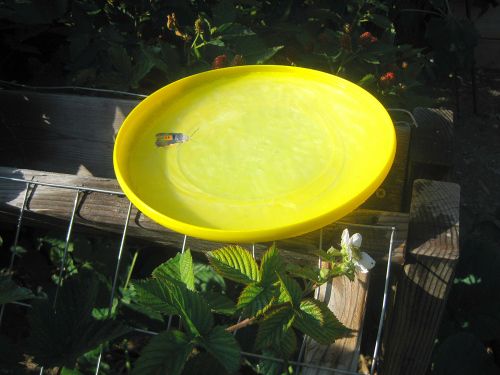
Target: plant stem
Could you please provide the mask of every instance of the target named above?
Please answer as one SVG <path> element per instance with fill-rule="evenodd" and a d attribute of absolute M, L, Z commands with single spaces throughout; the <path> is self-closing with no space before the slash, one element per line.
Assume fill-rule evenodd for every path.
<path fill-rule="evenodd" d="M 136 261 L 138 256 L 138 251 L 136 251 L 134 255 L 128 272 L 126 281 L 123 289 L 126 290 L 130 281 L 133 270 L 135 266 Z"/>
<path fill-rule="evenodd" d="M 251 318 L 247 318 L 238 323 L 235 324 L 227 328 L 226 329 L 227 332 L 234 332 L 234 331 L 245 327 L 253 324 L 256 320 L 255 316 Z"/>

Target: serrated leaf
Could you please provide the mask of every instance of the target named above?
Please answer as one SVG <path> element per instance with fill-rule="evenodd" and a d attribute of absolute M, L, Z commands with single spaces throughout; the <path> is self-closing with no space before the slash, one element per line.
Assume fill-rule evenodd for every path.
<path fill-rule="evenodd" d="M 325 345 L 333 343 L 337 339 L 346 335 L 349 331 L 334 315 L 332 311 L 330 311 L 327 305 L 317 300 L 311 299 L 301 301 L 300 308 L 296 313 L 293 326 L 319 343 Z"/>
<path fill-rule="evenodd" d="M 288 358 L 296 351 L 297 347 L 297 340 L 295 332 L 293 328 L 289 328 L 285 333 L 275 350 L 279 353 L 280 357 Z"/>
<path fill-rule="evenodd" d="M 302 297 L 303 293 L 302 289 L 298 283 L 292 278 L 285 274 L 278 274 L 279 281 L 280 285 L 280 290 L 281 294 L 284 298 L 279 299 L 283 301 L 290 302 L 293 307 L 299 307 Z"/>
<path fill-rule="evenodd" d="M 35 363 L 48 367 L 60 366 L 74 367 L 76 359 L 85 353 L 105 342 L 118 337 L 131 330 L 115 320 L 97 320 L 92 317 L 92 310 L 96 303 L 96 298 L 99 288 L 97 280 L 84 272 L 80 272 L 78 279 L 72 278 L 68 279 L 60 290 L 56 311 L 54 311 L 52 300 L 33 300 L 28 316 L 31 328 L 27 346 L 26 353 L 33 355 Z"/>
<path fill-rule="evenodd" d="M 259 325 L 258 331 L 255 344 L 257 349 L 262 349 L 279 346 L 286 333 L 291 327 L 294 320 L 294 310 L 287 306 L 281 308 L 274 311 L 265 317 L 263 321 Z"/>
<path fill-rule="evenodd" d="M 203 351 L 192 357 L 190 357 L 189 361 L 186 363 L 183 371 L 183 375 L 207 375 L 207 369 L 210 369 L 210 373 L 220 375 L 227 375 L 228 373 L 221 363 L 211 355 L 207 352 Z"/>
<path fill-rule="evenodd" d="M 193 343 L 190 342 L 185 334 L 181 331 L 173 330 L 174 331 L 163 332 L 152 338 L 142 351 L 138 359 L 132 372 L 133 375 L 155 375 L 160 374 L 177 375 L 181 374 L 187 360 L 194 347 Z"/>
<path fill-rule="evenodd" d="M 181 256 L 179 264 L 180 270 L 181 279 L 186 285 L 189 290 L 194 290 L 194 275 L 192 255 L 191 254 L 190 249 L 187 249 Z"/>
<path fill-rule="evenodd" d="M 174 314 L 179 315 L 190 332 L 195 336 L 202 335 L 209 332 L 213 325 L 213 316 L 207 303 L 201 295 L 188 289 L 185 284 L 165 276 L 163 279 L 152 279 L 134 283 L 134 287 L 137 293 L 137 302 L 141 303 L 164 314 Z"/>
<path fill-rule="evenodd" d="M 13 281 L 9 275 L 4 274 L 0 274 L 0 305 L 17 301 L 33 298 L 34 296 L 31 290 L 19 286 Z"/>
<path fill-rule="evenodd" d="M 329 262 L 335 261 L 335 256 L 323 250 L 319 249 L 318 249 L 313 252 L 313 254 L 314 254 L 321 258 L 322 260 L 327 261 L 331 261 Z"/>
<path fill-rule="evenodd" d="M 224 280 L 210 265 L 201 263 L 195 263 L 194 266 L 195 282 L 195 286 L 196 290 L 203 292 L 211 290 L 225 290 L 226 286 Z"/>
<path fill-rule="evenodd" d="M 170 315 L 177 314 L 177 309 L 172 305 L 168 296 L 169 291 L 167 290 L 159 280 L 153 279 L 147 280 L 139 280 L 134 282 L 131 286 L 135 291 L 135 295 L 131 298 L 139 305 L 158 313 L 165 315 Z"/>
<path fill-rule="evenodd" d="M 315 282 L 318 281 L 319 276 L 319 272 L 318 268 L 310 266 L 302 266 L 295 264 L 291 264 L 291 263 L 286 265 L 286 271 L 295 277 L 299 277 L 303 279 Z"/>
<path fill-rule="evenodd" d="M 240 362 L 241 350 L 239 345 L 233 334 L 228 332 L 221 326 L 215 326 L 212 330 L 201 342 L 202 346 L 226 368 L 228 372 L 234 372 L 238 370 L 240 366 Z"/>
<path fill-rule="evenodd" d="M 342 252 L 341 251 L 337 249 L 332 246 L 327 250 L 327 254 L 331 255 L 329 256 L 333 256 L 337 257 L 342 256 Z"/>
<path fill-rule="evenodd" d="M 161 279 L 162 278 L 169 277 L 182 282 L 186 285 L 189 290 L 194 290 L 194 281 L 195 279 L 194 274 L 192 257 L 191 253 L 188 248 L 183 254 L 179 253 L 173 258 L 170 259 L 166 262 L 156 268 L 152 273 L 153 277 Z"/>
<path fill-rule="evenodd" d="M 256 316 L 261 314 L 265 312 L 272 302 L 277 295 L 278 290 L 272 286 L 265 288 L 261 286 L 256 283 L 248 285 L 244 288 L 238 299 L 237 306 L 238 309 L 244 309 L 243 311 L 245 316 Z"/>
<path fill-rule="evenodd" d="M 217 250 L 206 253 L 213 268 L 221 275 L 226 278 L 239 283 L 246 284 L 246 285 L 259 280 L 260 276 L 257 264 L 248 251 L 239 246 L 228 246 Z"/>
<path fill-rule="evenodd" d="M 263 256 L 260 269 L 260 273 L 261 281 L 262 285 L 266 286 L 276 282 L 277 280 L 277 272 L 281 270 L 284 262 L 279 253 L 279 251 L 275 245 L 272 245 L 265 253 Z"/>
<path fill-rule="evenodd" d="M 213 312 L 229 316 L 233 316 L 236 311 L 236 305 L 231 299 L 221 293 L 217 293 L 208 291 L 201 294 L 205 299 Z"/>
<path fill-rule="evenodd" d="M 210 331 L 214 323 L 213 316 L 207 303 L 200 295 L 187 289 L 184 284 L 163 280 L 162 282 L 167 288 L 169 292 L 168 296 L 170 304 L 177 309 L 177 314 L 179 314 L 189 330 L 194 335 L 203 335 Z"/>

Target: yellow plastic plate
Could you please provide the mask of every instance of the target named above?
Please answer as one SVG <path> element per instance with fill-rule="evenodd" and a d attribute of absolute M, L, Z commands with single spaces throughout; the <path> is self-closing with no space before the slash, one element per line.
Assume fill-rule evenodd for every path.
<path fill-rule="evenodd" d="M 205 72 L 179 80 L 155 92 L 139 104 L 127 117 L 117 136 L 114 151 L 114 166 L 117 179 L 128 198 L 146 215 L 165 227 L 190 236 L 221 242 L 254 242 L 288 238 L 318 229 L 348 214 L 368 198 L 383 181 L 393 161 L 396 143 L 394 127 L 388 113 L 374 97 L 353 83 L 332 75 L 309 69 L 281 66 L 241 66 Z M 159 133 L 178 133 L 191 137 L 186 142 L 157 147 L 157 138 L 166 145 L 180 136 Z"/>

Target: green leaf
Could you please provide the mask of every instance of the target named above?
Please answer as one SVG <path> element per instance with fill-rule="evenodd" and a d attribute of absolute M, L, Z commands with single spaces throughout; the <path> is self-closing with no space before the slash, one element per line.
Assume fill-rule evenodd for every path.
<path fill-rule="evenodd" d="M 152 338 L 146 347 L 142 351 L 138 359 L 132 372 L 133 375 L 155 375 L 160 374 L 177 375 L 181 374 L 187 360 L 195 345 L 190 342 L 184 333 L 180 331 L 174 330 L 173 331 L 163 332 Z"/>
<path fill-rule="evenodd" d="M 183 375 L 207 375 L 207 369 L 210 369 L 210 373 L 220 375 L 228 375 L 228 373 L 219 361 L 207 352 L 203 351 L 191 357 L 184 367 Z"/>
<path fill-rule="evenodd" d="M 375 82 L 376 80 L 375 76 L 372 74 L 366 74 L 362 79 L 358 81 L 358 85 L 362 86 L 366 86 L 371 84 Z"/>
<path fill-rule="evenodd" d="M 203 292 L 211 290 L 219 290 L 217 291 L 225 290 L 226 286 L 224 280 L 210 265 L 201 263 L 194 263 L 195 286 L 196 290 Z"/>
<path fill-rule="evenodd" d="M 297 340 L 295 332 L 293 328 L 289 328 L 285 333 L 281 340 L 276 347 L 275 350 L 279 353 L 280 357 L 288 358 L 296 351 L 297 347 Z"/>
<path fill-rule="evenodd" d="M 177 309 L 172 305 L 168 295 L 169 291 L 159 280 L 153 279 L 147 280 L 139 280 L 134 282 L 131 286 L 135 292 L 135 294 L 132 298 L 139 306 L 143 306 L 147 309 L 166 315 L 170 315 L 177 314 Z"/>
<path fill-rule="evenodd" d="M 236 306 L 234 302 L 229 298 L 222 294 L 208 291 L 201 294 L 207 302 L 212 312 L 230 316 L 234 315 L 236 311 Z"/>
<path fill-rule="evenodd" d="M 260 276 L 262 285 L 267 286 L 274 283 L 278 280 L 277 276 L 277 272 L 281 270 L 283 266 L 283 261 L 276 246 L 272 245 L 266 252 L 263 256 L 261 264 L 260 272 Z"/>
<path fill-rule="evenodd" d="M 259 283 L 255 283 L 249 285 L 244 288 L 241 294 L 238 299 L 237 306 L 238 309 L 244 309 L 244 316 L 256 316 L 261 314 L 265 312 L 269 307 L 277 295 L 277 289 L 272 286 L 265 288 L 257 284 Z"/>
<path fill-rule="evenodd" d="M 280 299 L 282 301 L 290 302 L 294 308 L 299 307 L 302 297 L 303 293 L 302 289 L 298 283 L 292 278 L 285 274 L 278 274 L 280 285 L 281 296 Z"/>
<path fill-rule="evenodd" d="M 291 264 L 291 263 L 286 265 L 286 271 L 295 277 L 299 277 L 303 279 L 315 282 L 317 282 L 319 277 L 319 272 L 318 268 L 310 266 L 302 266 L 295 264 Z"/>
<path fill-rule="evenodd" d="M 255 344 L 257 349 L 264 349 L 269 347 L 273 348 L 278 347 L 285 336 L 287 331 L 290 329 L 294 320 L 294 310 L 287 306 L 275 310 L 265 317 L 263 321 L 259 325 L 258 331 Z"/>
<path fill-rule="evenodd" d="M 362 60 L 369 64 L 376 65 L 380 65 L 380 63 L 381 63 L 379 59 L 375 57 L 367 57 Z"/>
<path fill-rule="evenodd" d="M 205 337 L 201 341 L 202 346 L 226 368 L 228 372 L 235 372 L 239 369 L 241 352 L 239 345 L 233 334 L 228 332 L 221 326 L 215 326 L 211 332 Z"/>
<path fill-rule="evenodd" d="M 32 307 L 28 314 L 31 329 L 27 344 L 26 353 L 34 356 L 34 360 L 37 364 L 47 367 L 61 366 L 74 367 L 76 359 L 85 353 L 105 342 L 112 340 L 130 331 L 131 330 L 115 320 L 97 320 L 92 317 L 92 310 L 96 303 L 96 299 L 99 289 L 99 285 L 95 277 L 85 272 L 80 272 L 79 277 L 68 279 L 60 290 L 56 310 L 54 312 L 52 300 L 33 300 Z"/>
<path fill-rule="evenodd" d="M 301 302 L 299 311 L 297 311 L 293 325 L 302 332 L 310 337 L 317 342 L 325 345 L 333 343 L 337 339 L 346 335 L 350 331 L 344 326 L 343 326 L 329 309 L 327 305 L 317 300 L 311 299 L 306 299 Z"/>
<path fill-rule="evenodd" d="M 283 375 L 284 371 L 284 363 L 272 360 L 264 359 L 258 363 L 256 370 L 258 374 L 265 375 Z M 261 353 L 267 357 L 275 357 L 280 354 L 270 350 L 266 350 Z"/>
<path fill-rule="evenodd" d="M 156 268 L 152 273 L 153 277 L 159 279 L 167 278 L 171 278 L 179 281 L 185 284 L 189 290 L 194 290 L 194 280 L 195 280 L 193 268 L 193 263 L 191 253 L 188 248 L 183 254 L 179 253 L 173 258 L 170 259 L 166 262 Z"/>
<path fill-rule="evenodd" d="M 217 250 L 206 253 L 213 268 L 222 276 L 233 281 L 244 284 L 249 284 L 255 281 L 259 281 L 259 272 L 257 264 L 248 251 L 239 246 L 228 246 Z"/>
<path fill-rule="evenodd" d="M 25 300 L 26 299 L 30 299 L 34 297 L 33 293 L 29 289 L 18 286 L 11 278 L 8 274 L 0 274 L 0 305 L 17 301 Z"/>
<path fill-rule="evenodd" d="M 187 289 L 185 284 L 179 282 L 168 278 L 157 280 L 161 288 L 165 293 L 162 297 L 168 306 L 172 306 L 175 311 L 181 318 L 189 331 L 195 336 L 202 335 L 208 333 L 214 324 L 213 315 L 210 310 L 209 306 L 202 296 L 197 293 Z"/>

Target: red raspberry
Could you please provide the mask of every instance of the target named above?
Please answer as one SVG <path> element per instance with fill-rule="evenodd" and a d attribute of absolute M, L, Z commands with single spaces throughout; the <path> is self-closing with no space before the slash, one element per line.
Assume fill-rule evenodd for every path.
<path fill-rule="evenodd" d="M 223 68 L 227 66 L 227 57 L 225 54 L 215 57 L 212 63 L 212 69 L 216 69 Z"/>
<path fill-rule="evenodd" d="M 359 40 L 358 40 L 360 45 L 365 46 L 369 45 L 371 43 L 375 43 L 378 39 L 369 32 L 368 31 L 363 33 L 362 33 L 359 38 Z"/>
<path fill-rule="evenodd" d="M 395 79 L 395 74 L 392 72 L 388 72 L 386 73 L 380 77 L 380 84 L 384 86 L 388 86 L 393 83 L 393 82 Z"/>

